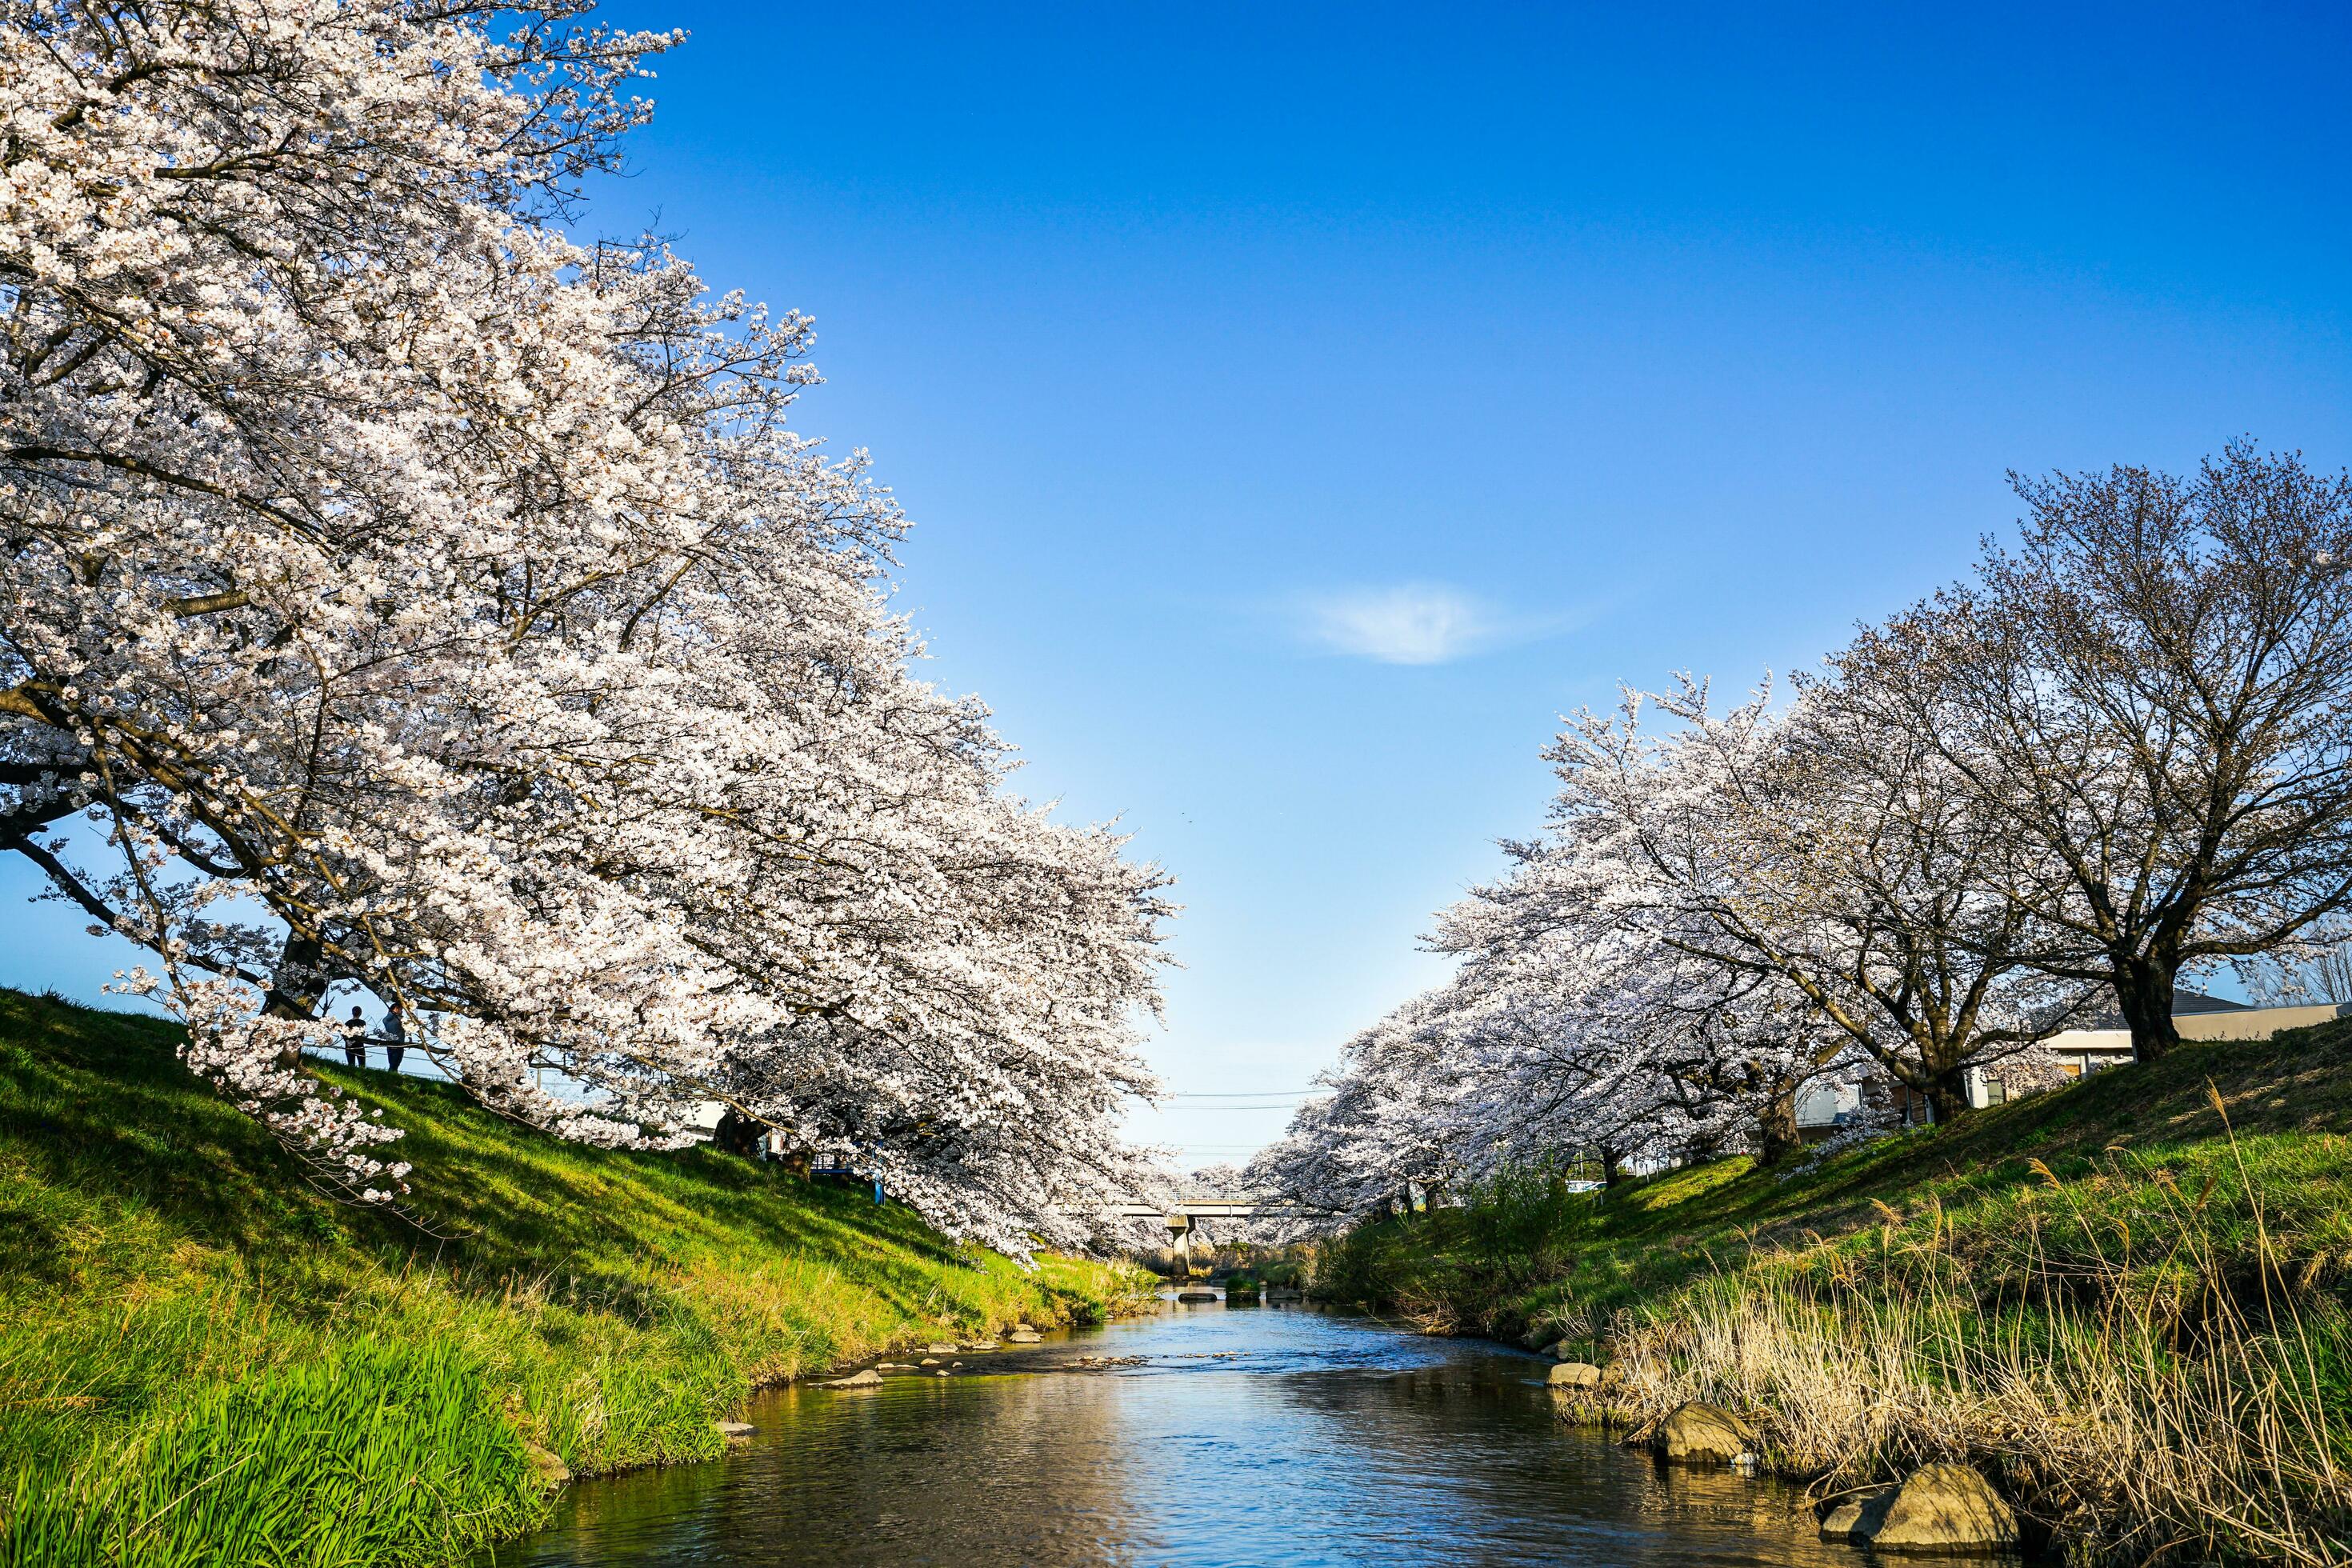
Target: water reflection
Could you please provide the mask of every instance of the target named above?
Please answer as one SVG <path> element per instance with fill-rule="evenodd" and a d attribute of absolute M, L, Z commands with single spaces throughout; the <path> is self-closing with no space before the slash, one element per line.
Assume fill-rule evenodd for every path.
<path fill-rule="evenodd" d="M 575 1486 L 548 1531 L 498 1553 L 500 1564 L 941 1564 L 971 1565 L 1349 1563 L 1861 1564 L 1861 1553 L 1820 1542 L 1796 1493 L 1721 1471 L 1671 1471 L 1552 1419 L 1539 1362 L 1487 1344 L 1419 1339 L 1289 1306 L 1171 1308 L 1160 1316 L 996 1355 L 965 1354 L 966 1375 L 896 1377 L 874 1392 L 782 1389 L 755 1404 L 756 1438 L 727 1460 Z M 1081 1367 L 1079 1356 L 1148 1357 L 1140 1365 Z"/>

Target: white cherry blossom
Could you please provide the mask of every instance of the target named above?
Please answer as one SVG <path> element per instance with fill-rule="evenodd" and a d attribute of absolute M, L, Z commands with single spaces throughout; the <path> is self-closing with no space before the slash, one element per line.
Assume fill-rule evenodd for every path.
<path fill-rule="evenodd" d="M 666 37 L 594 30 L 571 1 L 525 10 L 379 0 L 227 0 L 113 9 L 50 3 L 0 5 L 0 843 L 39 862 L 61 897 L 156 955 L 147 987 L 189 1024 L 188 1061 L 362 1197 L 404 1190 L 376 1151 L 393 1135 L 301 1071 L 300 1047 L 337 1043 L 320 1010 L 331 986 L 362 985 L 403 1016 L 410 1041 L 488 1106 L 565 1136 L 614 1146 L 677 1147 L 711 1098 L 816 1155 L 851 1160 L 949 1230 L 1010 1248 L 1075 1237 L 1133 1163 L 1114 1131 L 1127 1098 L 1150 1088 L 1132 1033 L 1153 1005 L 1165 878 L 1105 829 L 1066 825 L 1008 793 L 1009 759 L 981 707 L 912 677 L 920 645 L 886 604 L 901 517 L 860 452 L 835 457 L 786 421 L 809 369 L 810 322 L 715 293 L 660 243 L 584 244 L 557 225 L 646 107 L 624 95 Z M 79 812 L 104 833 L 107 855 L 78 859 L 56 826 Z"/>

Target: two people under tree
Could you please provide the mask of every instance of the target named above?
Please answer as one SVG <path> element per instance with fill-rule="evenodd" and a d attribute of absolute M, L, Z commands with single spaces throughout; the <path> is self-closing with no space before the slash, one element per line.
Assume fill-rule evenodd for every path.
<path fill-rule="evenodd" d="M 366 1048 L 369 1037 L 362 1008 L 354 1005 L 343 1027 L 346 1061 L 354 1068 L 366 1066 Z M 404 1026 L 397 1010 L 387 1010 L 381 1040 L 385 1046 L 386 1063 L 391 1071 L 399 1072 L 404 1054 Z"/>

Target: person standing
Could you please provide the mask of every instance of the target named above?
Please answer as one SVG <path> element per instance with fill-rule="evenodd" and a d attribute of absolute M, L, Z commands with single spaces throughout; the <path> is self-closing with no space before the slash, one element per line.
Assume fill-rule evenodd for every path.
<path fill-rule="evenodd" d="M 402 1016 L 397 1007 L 387 1009 L 383 1030 L 388 1068 L 394 1073 L 399 1073 L 404 1052 L 404 1026 Z"/>
<path fill-rule="evenodd" d="M 362 1010 L 360 1006 L 354 1005 L 343 1028 L 345 1055 L 348 1064 L 354 1068 L 363 1068 L 366 1064 L 366 1043 L 367 1033 Z"/>

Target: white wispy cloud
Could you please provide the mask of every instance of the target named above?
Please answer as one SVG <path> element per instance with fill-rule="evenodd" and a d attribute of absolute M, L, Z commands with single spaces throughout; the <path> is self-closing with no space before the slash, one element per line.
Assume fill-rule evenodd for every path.
<path fill-rule="evenodd" d="M 1344 589 L 1299 595 L 1293 605 L 1297 632 L 1308 644 L 1333 652 L 1400 665 L 1437 665 L 1540 632 L 1475 595 L 1448 585 L 1426 583 Z"/>

